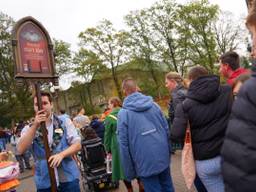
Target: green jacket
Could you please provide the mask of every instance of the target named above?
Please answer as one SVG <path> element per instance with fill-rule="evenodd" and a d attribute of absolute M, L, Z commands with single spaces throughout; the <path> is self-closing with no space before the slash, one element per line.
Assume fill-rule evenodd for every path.
<path fill-rule="evenodd" d="M 104 144 L 107 152 L 110 152 L 112 155 L 112 179 L 115 181 L 122 180 L 125 178 L 124 175 L 122 164 L 121 162 L 119 149 L 116 132 L 117 126 L 117 115 L 120 109 L 121 108 L 114 108 L 110 114 L 110 115 L 107 116 L 104 122 L 105 126 L 104 140 Z"/>

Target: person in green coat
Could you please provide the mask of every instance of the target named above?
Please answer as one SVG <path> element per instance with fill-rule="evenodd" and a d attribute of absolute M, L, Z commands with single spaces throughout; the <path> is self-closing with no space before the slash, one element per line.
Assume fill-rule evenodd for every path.
<path fill-rule="evenodd" d="M 121 100 L 117 97 L 113 97 L 111 98 L 110 98 L 108 103 L 110 110 L 111 108 L 111 113 L 107 116 L 104 122 L 105 126 L 104 140 L 104 144 L 108 155 L 112 154 L 112 180 L 115 181 L 123 180 L 127 188 L 128 192 L 133 192 L 131 182 L 125 180 L 123 169 L 121 162 L 119 149 L 116 132 L 117 126 L 117 115 L 119 111 L 122 106 L 122 104 Z"/>

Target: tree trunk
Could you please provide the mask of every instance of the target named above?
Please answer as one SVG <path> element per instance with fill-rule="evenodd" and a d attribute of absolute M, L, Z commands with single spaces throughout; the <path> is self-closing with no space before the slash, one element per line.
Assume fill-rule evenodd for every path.
<path fill-rule="evenodd" d="M 170 57 L 173 63 L 174 68 L 177 73 L 179 72 L 178 69 L 177 62 L 176 61 L 175 54 L 172 44 L 172 39 L 171 38 L 167 38 L 167 41 L 169 49 Z"/>
<path fill-rule="evenodd" d="M 87 91 L 89 100 L 90 106 L 93 106 L 93 103 L 90 89 L 90 85 L 89 82 L 86 86 Z"/>
<path fill-rule="evenodd" d="M 159 98 L 161 98 L 161 94 L 159 89 L 160 87 L 157 79 L 157 75 L 156 75 L 153 67 L 153 63 L 151 59 L 147 59 L 148 64 L 149 62 L 149 67 L 151 75 L 155 83 L 158 95 Z"/>
<path fill-rule="evenodd" d="M 113 66 L 112 69 L 112 77 L 118 94 L 118 96 L 122 101 L 123 97 L 120 85 L 118 81 L 118 78 L 115 70 Z"/>

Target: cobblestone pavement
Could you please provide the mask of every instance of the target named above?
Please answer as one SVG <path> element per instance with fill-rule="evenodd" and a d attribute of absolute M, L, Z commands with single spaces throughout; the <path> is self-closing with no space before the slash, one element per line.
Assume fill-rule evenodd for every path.
<path fill-rule="evenodd" d="M 176 192 L 187 192 L 188 190 L 186 189 L 184 181 L 180 169 L 181 171 L 181 163 L 180 165 L 181 159 L 181 153 L 177 151 L 175 155 L 172 155 L 171 170 L 173 181 L 175 189 Z M 20 177 L 21 185 L 18 187 L 17 192 L 35 192 L 35 185 L 33 180 L 32 171 L 30 170 L 26 170 Z M 120 182 L 120 186 L 119 189 L 111 191 L 114 192 L 125 192 L 127 191 L 124 186 L 122 182 Z M 138 192 L 138 187 L 136 183 L 137 182 L 133 182 L 133 185 L 136 192 Z M 195 192 L 196 190 L 192 189 L 191 192 Z M 81 190 L 84 191 L 86 190 Z"/>

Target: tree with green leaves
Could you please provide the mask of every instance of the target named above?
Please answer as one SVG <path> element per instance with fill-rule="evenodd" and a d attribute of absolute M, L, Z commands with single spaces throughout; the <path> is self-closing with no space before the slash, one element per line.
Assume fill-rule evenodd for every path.
<path fill-rule="evenodd" d="M 30 117 L 33 113 L 33 108 L 31 94 L 29 86 L 25 81 L 23 87 L 18 87 L 14 79 L 14 63 L 11 42 L 12 38 L 11 37 L 11 31 L 15 23 L 13 19 L 6 14 L 0 13 L 0 107 L 0 126 L 5 126 L 10 125 L 12 121 L 17 121 L 20 119 L 26 119 Z"/>
<path fill-rule="evenodd" d="M 158 57 L 159 62 L 168 64 L 170 70 L 183 73 L 183 67 L 187 58 L 186 36 L 183 36 L 177 32 L 177 24 L 178 20 L 177 15 L 178 4 L 173 0 L 161 0 L 156 3 L 148 10 L 149 14 L 149 20 L 150 28 L 154 36 L 155 42 L 156 40 L 157 51 L 159 54 L 159 59 Z"/>
<path fill-rule="evenodd" d="M 80 48 L 80 50 L 75 55 L 73 61 L 75 68 L 74 66 L 74 71 L 78 76 L 82 77 L 85 82 L 84 84 L 86 91 L 88 95 L 89 101 L 90 106 L 93 106 L 91 90 L 91 80 L 94 79 L 95 75 L 96 75 L 105 70 L 107 70 L 107 67 L 104 65 L 103 64 L 99 57 L 93 52 L 89 50 L 83 49 L 85 48 Z"/>
<path fill-rule="evenodd" d="M 102 20 L 100 24 L 95 27 L 89 28 L 79 34 L 80 43 L 80 47 L 85 49 L 96 55 L 103 62 L 101 63 L 111 69 L 112 78 L 113 80 L 119 97 L 122 98 L 122 93 L 117 73 L 117 67 L 127 61 L 129 57 L 128 40 L 129 36 L 127 32 L 123 31 L 116 31 L 113 26 L 111 22 L 107 20 Z"/>
<path fill-rule="evenodd" d="M 141 65 L 146 65 L 150 73 L 152 78 L 155 85 L 155 89 L 158 90 L 160 86 L 155 69 L 154 71 L 155 67 L 156 66 L 160 64 L 157 60 L 158 56 L 157 45 L 158 42 L 154 38 L 154 34 L 152 29 L 151 28 L 150 13 L 147 9 L 143 9 L 141 10 L 133 11 L 129 14 L 125 16 L 125 21 L 129 28 L 130 38 L 130 42 L 132 53 L 132 57 L 135 58 L 139 58 L 145 62 L 141 63 Z"/>
<path fill-rule="evenodd" d="M 83 78 L 85 82 L 89 82 L 93 79 L 95 75 L 106 68 L 105 64 L 104 66 L 98 55 L 91 51 L 83 48 L 81 48 L 75 55 L 73 59 L 74 66 L 75 66 L 73 71 L 78 75 Z"/>
<path fill-rule="evenodd" d="M 56 70 L 58 76 L 61 76 L 72 72 L 72 53 L 70 48 L 70 44 L 61 40 L 59 40 L 53 39 L 54 49 L 54 55 Z"/>
<path fill-rule="evenodd" d="M 207 68 L 210 72 L 214 73 L 214 65 L 217 59 L 217 52 L 216 47 L 215 34 L 213 30 L 213 26 L 218 18 L 219 8 L 217 5 L 212 5 L 206 0 L 199 0 L 195 1 L 192 1 L 184 5 L 179 5 L 178 14 L 179 22 L 178 29 L 178 33 L 189 39 L 186 43 L 188 56 L 187 65 L 201 65 Z"/>

